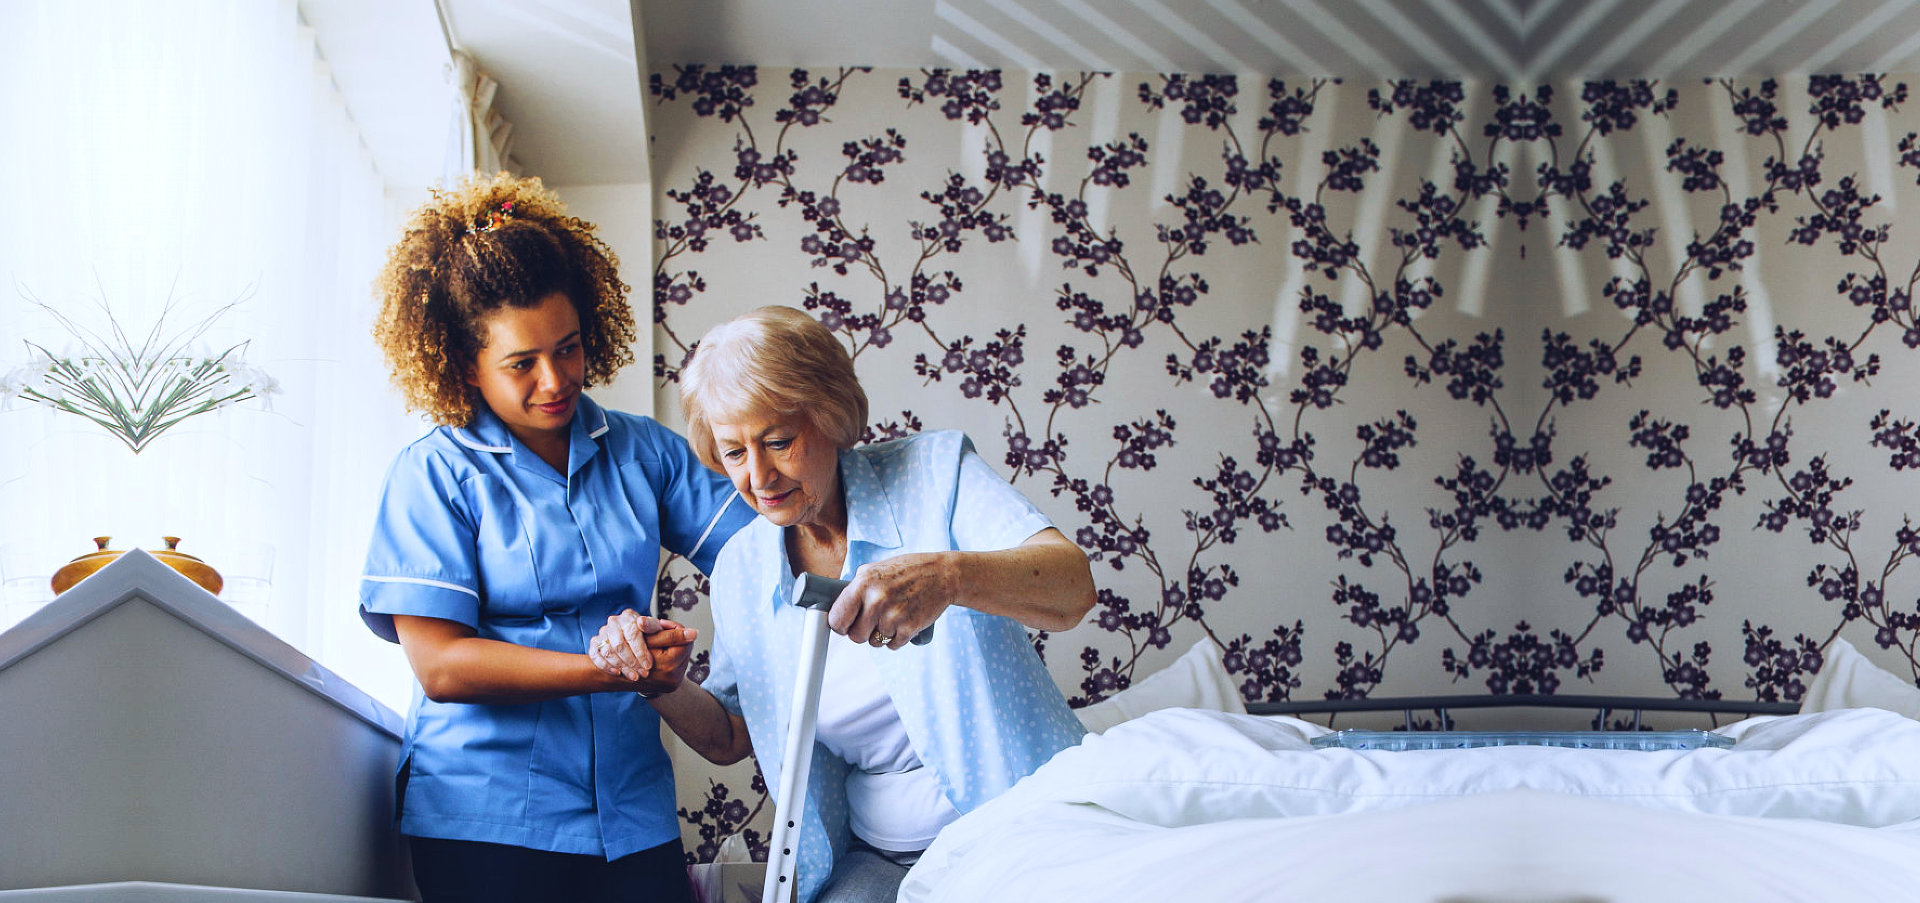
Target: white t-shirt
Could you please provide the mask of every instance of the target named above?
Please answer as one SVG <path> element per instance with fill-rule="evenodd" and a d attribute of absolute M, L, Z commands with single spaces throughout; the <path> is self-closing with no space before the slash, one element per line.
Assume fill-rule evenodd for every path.
<path fill-rule="evenodd" d="M 872 656 L 893 653 L 835 636 L 829 639 L 823 686 L 816 719 L 816 740 L 854 767 L 846 781 L 852 833 L 875 848 L 892 852 L 908 852 L 926 849 L 944 826 L 958 817 L 932 769 L 926 768 L 913 749 L 904 726 L 883 683 Z"/>

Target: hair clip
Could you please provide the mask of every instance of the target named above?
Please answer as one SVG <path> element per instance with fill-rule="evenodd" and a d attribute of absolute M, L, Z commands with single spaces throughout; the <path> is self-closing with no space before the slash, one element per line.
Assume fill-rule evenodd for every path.
<path fill-rule="evenodd" d="M 486 223 L 480 227 L 479 231 L 486 232 L 492 231 L 504 223 L 512 214 L 515 206 L 512 200 L 501 203 L 496 209 L 488 211 Z"/>

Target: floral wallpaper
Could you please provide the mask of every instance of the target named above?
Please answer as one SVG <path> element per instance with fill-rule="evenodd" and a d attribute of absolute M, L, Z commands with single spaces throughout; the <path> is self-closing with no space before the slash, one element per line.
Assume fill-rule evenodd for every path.
<path fill-rule="evenodd" d="M 1534 86 L 1191 76 L 683 66 L 652 75 L 656 241 L 653 287 L 660 411 L 677 424 L 673 381 L 704 329 L 760 303 L 803 306 L 845 339 L 873 401 L 872 439 L 957 426 L 1094 559 L 1101 600 L 1081 627 L 1033 639 L 1074 705 L 1097 701 L 1152 673 L 1197 641 L 1217 644 L 1248 701 L 1438 693 L 1597 693 L 1794 700 L 1841 633 L 1898 674 L 1920 674 L 1920 527 L 1920 400 L 1909 389 L 1920 375 L 1920 233 L 1897 210 L 1920 202 L 1920 120 L 1897 76 L 1819 76 L 1788 81 L 1601 82 Z M 711 859 L 721 838 L 766 816 L 765 788 L 749 766 L 717 770 L 680 756 L 690 858 Z M 680 562 L 661 576 L 663 605 L 700 624 L 701 578 Z"/>

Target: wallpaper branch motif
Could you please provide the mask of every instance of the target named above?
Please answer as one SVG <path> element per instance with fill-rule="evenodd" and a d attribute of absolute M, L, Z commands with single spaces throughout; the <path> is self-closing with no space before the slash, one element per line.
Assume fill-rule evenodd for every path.
<path fill-rule="evenodd" d="M 763 87 L 755 68 L 686 66 L 653 75 L 650 91 L 694 152 L 666 168 L 654 282 L 656 377 L 669 387 L 703 328 L 761 302 L 801 305 L 846 340 L 871 393 L 900 407 L 868 429 L 874 441 L 968 418 L 1000 429 L 974 438 L 1092 557 L 1109 566 L 1091 624 L 1034 642 L 1079 706 L 1126 688 L 1179 633 L 1219 644 L 1247 699 L 1367 696 L 1390 682 L 1479 684 L 1491 693 L 1551 693 L 1626 666 L 1682 697 L 1798 698 L 1827 641 L 1856 620 L 1919 673 L 1920 605 L 1891 601 L 1896 572 L 1920 547 L 1910 516 L 1885 533 L 1839 498 L 1859 477 L 1887 494 L 1920 459 L 1920 422 L 1877 385 L 1882 354 L 1920 347 L 1912 288 L 1919 277 L 1861 174 L 1830 172 L 1828 144 L 1855 139 L 1868 115 L 1896 117 L 1907 89 L 1875 75 L 1810 78 L 1805 111 L 1786 110 L 1779 84 L 1594 82 L 1563 100 L 1552 89 L 1404 81 L 1371 88 L 1273 79 L 1248 95 L 1233 76 L 1031 75 L 1022 100 L 1000 72 L 790 72 L 785 90 Z M 1555 320 L 1529 309 L 1486 322 L 1445 307 L 1450 291 L 1486 292 L 1492 309 L 1530 294 L 1528 254 L 1571 261 L 1616 315 Z M 1749 583 L 1713 559 L 1736 536 L 1735 561 L 1804 562 L 1807 590 L 1709 616 L 1727 582 Z M 1752 266 L 1761 250 L 1794 261 L 1784 295 L 1825 282 L 1846 302 L 1795 296 L 1767 346 L 1752 351 Z M 701 810 L 683 810 L 705 858 L 758 811 L 713 780 Z M 1447 156 L 1450 181 L 1412 177 L 1391 149 L 1420 140 Z M 1299 285 L 1297 320 L 1269 322 L 1253 293 L 1278 277 Z M 695 613 L 706 588 L 699 575 L 672 567 L 660 579 L 666 605 Z M 1646 173 L 1619 165 L 1656 117 L 1675 134 Z M 1014 260 L 1037 243 L 1060 264 L 1054 285 L 1022 287 Z M 1496 255 L 1513 273 L 1485 289 L 1462 276 L 1474 256 Z M 1321 596 L 1299 583 L 1275 606 L 1273 569 L 1327 576 Z M 1390 191 L 1393 212 L 1380 227 L 1361 225 L 1365 197 Z M 1143 136 L 1172 115 L 1186 134 L 1180 146 L 1157 148 Z M 1142 197 L 1146 175 L 1181 166 L 1171 193 Z M 1713 642 L 1739 625 L 1737 666 L 1715 661 Z M 1895 166 L 1920 172 L 1920 134 L 1906 133 Z M 1728 160 L 1764 154 L 1755 179 L 1729 180 Z M 1094 104 L 1135 129 L 1093 134 Z M 1533 571 L 1558 575 L 1560 589 L 1527 596 Z M 1863 448 L 1885 452 L 1886 471 L 1864 474 Z M 1681 242 L 1653 223 L 1700 222 Z M 1731 139 L 1709 127 L 1717 115 L 1739 123 Z M 1782 551 L 1790 527 L 1808 541 L 1801 552 Z M 1078 655 L 1048 654 L 1064 638 Z"/>

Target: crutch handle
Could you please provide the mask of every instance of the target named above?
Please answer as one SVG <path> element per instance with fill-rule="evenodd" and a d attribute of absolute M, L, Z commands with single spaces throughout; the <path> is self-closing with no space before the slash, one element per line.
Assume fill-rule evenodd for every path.
<path fill-rule="evenodd" d="M 839 595 L 848 585 L 848 581 L 803 572 L 796 582 L 796 591 L 793 603 L 797 606 L 822 611 L 828 611 Z M 933 639 L 934 625 L 930 624 L 911 638 L 912 645 L 925 645 Z"/>

